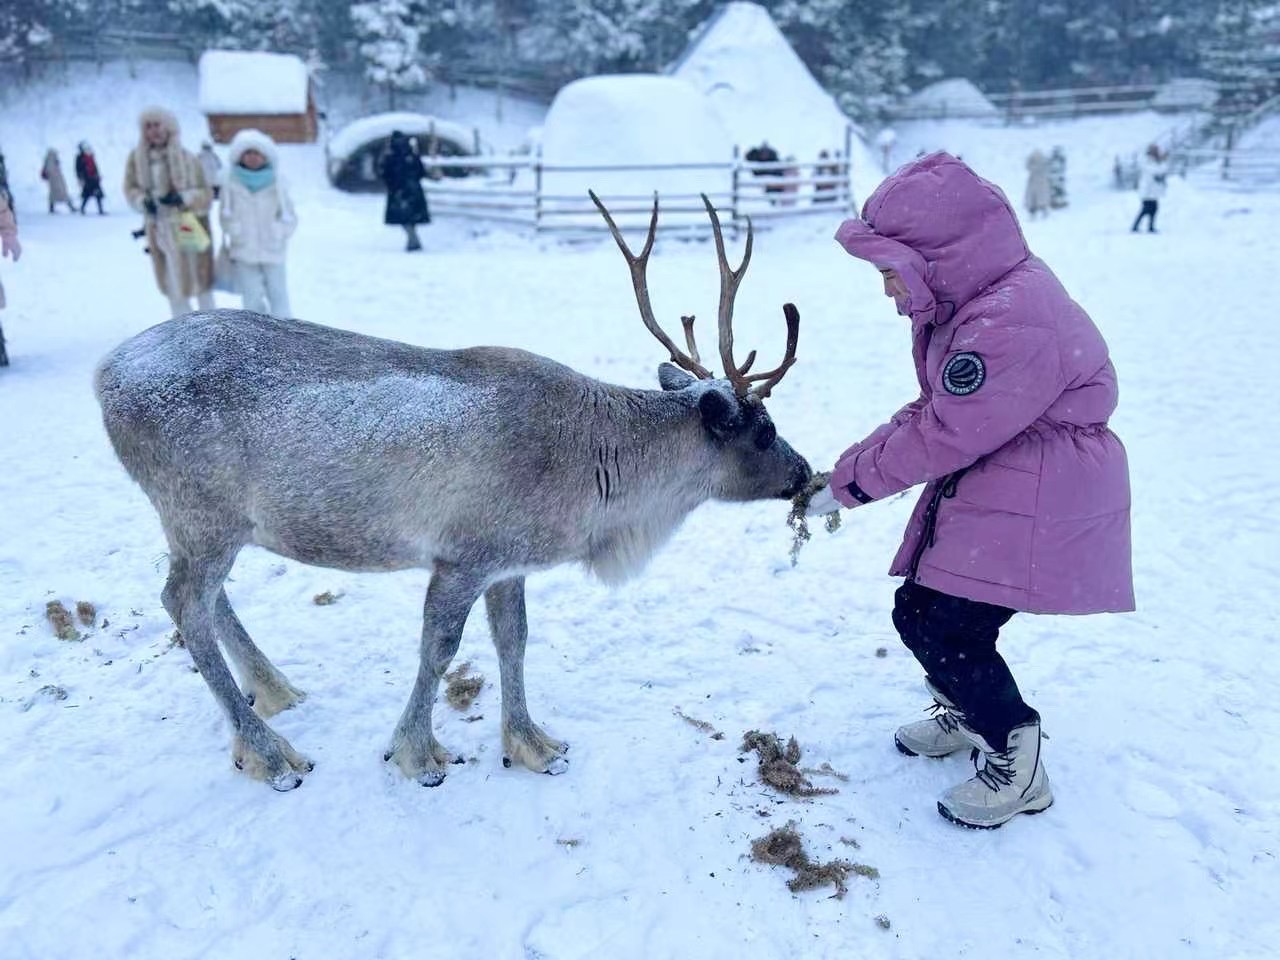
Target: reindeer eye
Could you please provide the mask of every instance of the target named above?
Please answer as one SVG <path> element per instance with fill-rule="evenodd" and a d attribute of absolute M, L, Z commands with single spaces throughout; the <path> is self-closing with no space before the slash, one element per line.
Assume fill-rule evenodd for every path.
<path fill-rule="evenodd" d="M 756 447 L 762 451 L 766 450 L 773 445 L 776 439 L 776 429 L 772 423 L 765 423 L 756 430 L 754 439 Z"/>

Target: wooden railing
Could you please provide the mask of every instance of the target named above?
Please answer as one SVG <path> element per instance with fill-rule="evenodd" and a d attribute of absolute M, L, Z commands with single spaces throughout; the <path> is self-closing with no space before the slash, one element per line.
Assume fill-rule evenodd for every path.
<path fill-rule="evenodd" d="M 803 161 L 749 162 L 738 156 L 720 163 L 614 164 L 585 165 L 544 163 L 539 155 L 504 157 L 423 157 L 427 170 L 468 170 L 470 175 L 427 180 L 426 187 L 433 215 L 478 219 L 521 225 L 546 233 L 593 233 L 607 228 L 584 190 L 579 194 L 556 185 L 554 176 L 602 174 L 602 180 L 619 173 L 692 173 L 702 183 L 718 181 L 723 186 L 705 191 L 727 226 L 738 230 L 748 218 L 758 223 L 816 216 L 843 217 L 855 210 L 847 143 L 845 153 Z M 699 192 L 661 192 L 659 198 L 663 215 L 658 228 L 664 232 L 701 233 L 710 229 Z M 601 199 L 621 221 L 644 219 L 652 208 L 653 193 L 613 192 L 600 190 Z"/>

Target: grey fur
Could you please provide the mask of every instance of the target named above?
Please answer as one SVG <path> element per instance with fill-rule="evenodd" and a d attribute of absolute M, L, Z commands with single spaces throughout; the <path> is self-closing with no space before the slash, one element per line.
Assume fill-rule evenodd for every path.
<path fill-rule="evenodd" d="M 169 542 L 170 572 L 162 597 L 201 673 L 232 723 L 236 764 L 280 789 L 295 788 L 311 765 L 262 720 L 303 697 L 255 646 L 231 609 L 222 586 L 240 548 L 252 543 L 308 564 L 361 571 L 427 568 L 433 572 L 425 603 L 418 679 L 386 754 L 408 775 L 429 786 L 440 782 L 451 756 L 433 737 L 431 715 L 438 684 L 456 652 L 469 608 L 484 595 L 501 667 L 504 748 L 508 757 L 541 772 L 564 770 L 566 745 L 547 736 L 528 716 L 523 685 L 526 573 L 579 561 L 606 582 L 617 583 L 636 573 L 696 506 L 708 499 L 744 501 L 793 495 L 811 475 L 808 464 L 780 438 L 760 449 L 775 433 L 762 404 L 736 398 L 724 381 L 696 381 L 666 364 L 662 369 L 663 391 L 637 390 L 601 383 L 545 358 L 512 349 L 429 350 L 297 321 L 218 309 L 179 317 L 138 334 L 109 353 L 97 371 L 96 388 L 108 435 L 123 465 L 152 500 Z M 219 640 L 233 659 L 245 688 L 239 691 L 218 649 Z"/>

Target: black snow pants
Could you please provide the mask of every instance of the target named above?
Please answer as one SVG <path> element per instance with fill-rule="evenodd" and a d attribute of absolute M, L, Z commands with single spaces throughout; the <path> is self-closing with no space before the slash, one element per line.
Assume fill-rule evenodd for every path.
<path fill-rule="evenodd" d="M 925 670 L 933 685 L 951 700 L 963 715 L 965 724 L 980 735 L 997 751 L 1005 749 L 1009 732 L 1020 725 L 1040 718 L 1023 700 L 1009 668 L 995 648 L 999 630 L 1016 612 L 1009 608 L 955 597 L 908 580 L 896 592 L 892 620 L 903 641 Z"/>
<path fill-rule="evenodd" d="M 1155 219 L 1158 208 L 1158 201 L 1154 200 L 1143 200 L 1141 211 L 1132 226 L 1132 232 L 1137 232 L 1143 218 L 1148 218 L 1148 232 L 1155 232 Z"/>

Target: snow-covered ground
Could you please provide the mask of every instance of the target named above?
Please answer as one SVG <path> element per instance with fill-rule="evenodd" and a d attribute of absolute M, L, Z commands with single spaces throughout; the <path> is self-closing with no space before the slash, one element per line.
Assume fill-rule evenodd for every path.
<path fill-rule="evenodd" d="M 883 575 L 911 505 L 907 498 L 854 511 L 835 537 L 818 532 L 791 569 L 783 504 L 701 508 L 638 581 L 613 592 L 566 568 L 530 579 L 527 678 L 534 718 L 573 744 L 570 772 L 555 779 L 501 766 L 496 662 L 482 615 L 468 624 L 461 652 L 489 681 L 469 713 L 437 707 L 439 738 L 469 760 L 432 791 L 404 780 L 380 758 L 414 679 L 424 573 L 357 575 L 300 566 L 256 549 L 241 554 L 227 591 L 249 631 L 310 699 L 272 724 L 319 763 L 300 790 L 281 796 L 231 769 L 226 724 L 183 649 L 168 646 L 172 626 L 159 601 L 165 544 L 151 507 L 119 467 L 104 436 L 89 382 L 97 358 L 165 313 L 114 185 L 133 127 L 134 93 L 116 90 L 117 110 L 85 89 L 84 130 L 43 94 L 0 106 L 0 144 L 29 160 L 42 137 L 107 143 L 108 217 L 45 216 L 30 162 L 17 166 L 24 259 L 0 264 L 11 306 L 2 316 L 14 365 L 0 374 L 0 957 L 555 958 L 1268 958 L 1280 936 L 1280 720 L 1275 709 L 1278 560 L 1272 359 L 1266 325 L 1280 197 L 1202 194 L 1175 183 L 1161 209 L 1161 235 L 1127 233 L 1137 202 L 1082 178 L 1068 210 L 1027 226 L 1029 240 L 1094 316 L 1110 342 L 1123 390 L 1114 425 L 1131 451 L 1138 613 L 1085 619 L 1015 617 L 1002 644 L 1026 694 L 1044 716 L 1056 806 L 991 834 L 962 831 L 936 816 L 936 795 L 970 773 L 966 761 L 906 759 L 891 744 L 896 724 L 923 716 L 919 671 L 889 625 L 893 581 Z M 294 307 L 303 318 L 425 345 L 503 344 L 531 349 L 613 382 L 648 386 L 663 352 L 638 322 L 626 271 L 612 243 L 560 245 L 526 235 L 439 222 L 424 232 L 425 254 L 405 256 L 376 196 L 344 196 L 325 187 L 319 147 L 282 148 L 301 221 L 289 262 Z M 782 433 L 820 469 L 914 393 L 906 327 L 880 293 L 878 277 L 831 242 L 834 221 L 763 233 L 738 304 L 738 342 L 773 356 L 783 348 L 779 304 L 794 299 L 803 314 L 798 363 L 769 404 Z M 794 819 L 816 858 L 846 857 L 878 868 L 878 880 L 854 877 L 845 899 L 787 892 L 784 872 L 749 861 L 750 840 Z M 759 784 L 736 747 L 753 727 L 798 737 L 808 762 L 847 774 L 835 796 L 785 800 Z M 713 315 L 717 280 L 708 243 L 662 242 L 649 274 L 659 316 Z M 77 643 L 55 639 L 43 616 L 47 600 L 94 602 L 99 624 Z M 1103 153 L 1087 130 L 1057 135 L 1072 156 Z M 724 732 L 718 741 L 674 715 L 675 708 Z"/>

